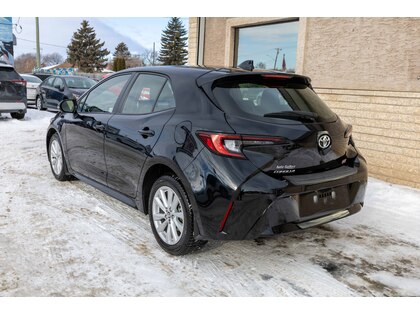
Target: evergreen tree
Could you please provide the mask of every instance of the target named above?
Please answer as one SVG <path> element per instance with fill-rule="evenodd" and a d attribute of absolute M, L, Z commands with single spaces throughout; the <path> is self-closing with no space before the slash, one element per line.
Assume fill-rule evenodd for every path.
<path fill-rule="evenodd" d="M 118 71 L 126 69 L 126 62 L 124 58 L 120 57 L 115 57 L 113 60 L 113 71 Z"/>
<path fill-rule="evenodd" d="M 122 57 L 125 59 L 129 58 L 131 55 L 131 54 L 127 46 L 124 42 L 120 42 L 115 48 L 115 51 L 113 55 L 115 57 Z"/>
<path fill-rule="evenodd" d="M 92 26 L 91 28 L 87 20 L 83 20 L 79 29 L 73 35 L 71 42 L 67 47 L 68 61 L 82 71 L 87 72 L 99 71 L 105 68 L 107 61 L 106 56 L 110 53 L 107 49 L 103 47 L 105 43 L 96 38 L 96 34 Z"/>
<path fill-rule="evenodd" d="M 162 64 L 167 65 L 184 65 L 186 62 L 188 52 L 187 49 L 187 32 L 179 17 L 172 17 L 168 23 L 166 28 L 163 32 L 161 38 L 161 48 L 160 53 L 158 59 Z"/>

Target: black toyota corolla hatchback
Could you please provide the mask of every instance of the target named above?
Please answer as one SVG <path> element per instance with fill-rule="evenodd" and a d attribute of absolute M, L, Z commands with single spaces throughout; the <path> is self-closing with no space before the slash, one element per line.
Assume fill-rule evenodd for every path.
<path fill-rule="evenodd" d="M 88 183 L 149 215 L 152 230 L 160 246 L 169 253 L 176 255 L 186 254 L 203 245 L 206 240 L 240 240 L 307 228 L 345 217 L 357 212 L 362 208 L 367 181 L 367 164 L 352 140 L 352 127 L 339 119 L 312 90 L 309 77 L 273 72 L 253 72 L 231 69 L 162 66 L 131 69 L 117 73 L 103 80 L 81 96 L 78 101 L 68 100 L 60 104 L 61 110 L 52 121 L 47 134 L 47 151 L 53 174 L 59 180 L 66 180 L 73 176 Z"/>

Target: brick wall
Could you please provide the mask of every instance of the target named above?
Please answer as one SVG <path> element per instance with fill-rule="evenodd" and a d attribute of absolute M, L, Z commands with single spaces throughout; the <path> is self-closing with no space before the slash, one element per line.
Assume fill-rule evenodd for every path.
<path fill-rule="evenodd" d="M 321 98 L 328 104 L 330 108 L 338 114 L 342 120 L 353 125 L 353 135 L 356 144 L 368 161 L 369 175 L 391 182 L 420 188 L 420 93 L 404 92 L 391 92 L 360 90 L 326 89 L 319 88 L 315 90 Z"/>

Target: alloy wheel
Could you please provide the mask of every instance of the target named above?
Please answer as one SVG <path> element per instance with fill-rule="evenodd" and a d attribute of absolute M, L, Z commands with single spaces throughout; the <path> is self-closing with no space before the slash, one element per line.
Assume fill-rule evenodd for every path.
<path fill-rule="evenodd" d="M 180 240 L 184 230 L 184 211 L 179 197 L 173 189 L 167 186 L 162 186 L 154 194 L 152 205 L 152 216 L 154 225 L 158 234 L 162 241 L 169 245 L 175 245 Z"/>
<path fill-rule="evenodd" d="M 36 106 L 38 110 L 41 110 L 42 108 L 42 104 L 41 97 L 38 97 L 36 100 Z"/>
<path fill-rule="evenodd" d="M 60 175 L 61 172 L 63 168 L 63 159 L 61 147 L 57 139 L 53 140 L 50 146 L 50 157 L 51 165 L 53 170 L 56 175 Z"/>

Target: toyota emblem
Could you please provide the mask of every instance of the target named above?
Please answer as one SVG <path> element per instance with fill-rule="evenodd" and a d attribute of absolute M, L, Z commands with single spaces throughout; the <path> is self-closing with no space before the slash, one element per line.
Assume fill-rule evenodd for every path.
<path fill-rule="evenodd" d="M 322 150 L 329 148 L 331 144 L 331 139 L 329 135 L 325 134 L 323 135 L 321 135 L 318 139 L 318 147 L 319 145 L 320 149 L 324 149 Z"/>

